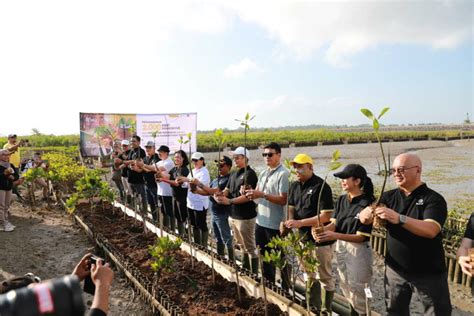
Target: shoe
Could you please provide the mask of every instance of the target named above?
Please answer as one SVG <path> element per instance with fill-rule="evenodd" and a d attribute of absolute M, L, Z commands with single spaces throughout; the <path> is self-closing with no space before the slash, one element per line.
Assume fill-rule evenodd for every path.
<path fill-rule="evenodd" d="M 14 229 L 17 227 L 10 222 L 7 222 L 8 225 Z"/>
<path fill-rule="evenodd" d="M 6 223 L 8 224 L 5 224 L 4 229 L 5 232 L 11 232 L 15 229 L 10 223 Z"/>

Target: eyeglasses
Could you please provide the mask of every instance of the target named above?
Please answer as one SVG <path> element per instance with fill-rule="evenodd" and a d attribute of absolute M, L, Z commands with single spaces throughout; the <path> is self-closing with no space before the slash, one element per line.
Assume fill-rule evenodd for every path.
<path fill-rule="evenodd" d="M 194 162 L 200 161 L 197 159 L 192 159 L 193 163 Z"/>
<path fill-rule="evenodd" d="M 262 153 L 262 156 L 265 157 L 270 157 L 268 158 L 274 157 L 272 156 L 276 154 L 277 153 L 273 153 L 269 152 L 271 153 Z"/>
<path fill-rule="evenodd" d="M 416 164 L 415 166 L 409 167 L 399 167 L 395 169 L 396 168 L 393 168 L 389 169 L 389 173 L 392 175 L 396 174 L 397 173 L 401 174 L 405 174 L 406 170 L 407 170 L 418 167 Z"/>

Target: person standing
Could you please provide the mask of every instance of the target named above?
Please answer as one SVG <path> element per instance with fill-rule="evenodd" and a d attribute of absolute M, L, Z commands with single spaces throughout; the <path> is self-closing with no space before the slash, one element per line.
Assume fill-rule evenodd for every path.
<path fill-rule="evenodd" d="M 4 231 L 9 232 L 13 231 L 16 227 L 9 221 L 10 215 L 9 208 L 11 203 L 12 189 L 14 182 L 18 180 L 19 176 L 18 169 L 15 168 L 14 165 L 9 162 L 11 154 L 10 150 L 4 149 L 0 151 L 0 220 Z"/>
<path fill-rule="evenodd" d="M 17 142 L 17 135 L 15 134 L 9 134 L 7 138 L 8 142 L 3 146 L 3 149 L 5 149 L 9 150 L 11 154 L 10 159 L 10 163 L 16 168 L 20 168 L 21 158 L 20 151 L 20 147 L 22 142 Z"/>
<path fill-rule="evenodd" d="M 128 180 L 129 168 L 124 163 L 127 159 L 130 152 L 130 141 L 125 139 L 121 141 L 122 150 L 118 154 L 114 161 L 114 165 L 117 169 L 121 170 L 121 177 L 124 190 L 124 202 L 130 204 L 131 202 L 131 189 Z"/>
<path fill-rule="evenodd" d="M 120 142 L 119 142 L 114 143 L 114 150 L 112 154 L 113 164 L 111 168 L 112 170 L 112 180 L 115 184 L 119 192 L 120 198 L 121 201 L 125 201 L 125 192 L 122 180 L 121 170 L 115 162 L 116 162 L 120 155 L 121 155 L 122 151 L 120 147 L 121 146 Z"/>
<path fill-rule="evenodd" d="M 159 155 L 155 153 L 155 145 L 153 141 L 148 141 L 145 146 L 146 156 L 142 162 L 137 162 L 138 167 L 140 167 L 143 171 L 143 175 L 145 182 L 145 188 L 147 199 L 148 205 L 150 209 L 154 223 L 158 221 L 157 209 L 158 201 L 157 188 L 157 184 L 155 179 L 155 175 L 156 171 L 154 165 L 160 161 Z"/>
<path fill-rule="evenodd" d="M 172 197 L 173 193 L 170 184 L 165 181 L 161 181 L 161 179 L 169 177 L 169 173 L 174 166 L 173 161 L 169 157 L 170 150 L 168 146 L 162 144 L 158 149 L 158 153 L 161 160 L 155 164 L 156 172 L 156 176 L 158 183 L 158 199 L 160 203 L 161 211 L 163 218 L 163 225 L 169 228 L 174 233 L 176 229 L 176 222 L 174 218 L 173 209 L 173 202 Z"/>
<path fill-rule="evenodd" d="M 187 196 L 188 190 L 187 185 L 179 182 L 178 179 L 181 177 L 188 177 L 189 173 L 189 167 L 188 169 L 189 161 L 186 152 L 182 150 L 177 150 L 174 155 L 174 167 L 170 170 L 169 174 L 169 178 L 163 177 L 162 176 L 161 180 L 170 184 L 172 189 L 173 195 L 173 210 L 174 216 L 177 222 L 178 234 L 183 237 L 186 235 L 185 226 L 188 217 L 187 204 Z"/>
<path fill-rule="evenodd" d="M 258 246 L 263 257 L 265 251 L 270 252 L 271 250 L 267 245 L 273 237 L 280 235 L 280 223 L 286 219 L 286 212 L 285 208 L 289 186 L 289 172 L 281 163 L 281 148 L 279 144 L 272 142 L 265 146 L 262 154 L 267 168 L 260 173 L 256 189 L 246 191 L 246 195 L 250 200 L 254 200 L 258 203 L 255 233 L 256 245 Z M 262 273 L 267 280 L 275 284 L 276 267 L 270 263 L 264 262 Z M 282 277 L 282 287 L 288 289 L 289 285 L 286 271 L 281 271 Z"/>
<path fill-rule="evenodd" d="M 234 261 L 233 241 L 229 224 L 229 218 L 231 211 L 231 206 L 217 203 L 213 196 L 220 196 L 227 186 L 230 176 L 230 172 L 232 165 L 232 161 L 228 156 L 223 156 L 220 161 L 215 161 L 218 165 L 218 170 L 219 174 L 217 178 L 213 180 L 209 186 L 206 186 L 195 179 L 194 183 L 198 186 L 196 193 L 207 196 L 209 195 L 210 206 L 212 218 L 211 219 L 212 227 L 216 241 L 217 251 L 218 255 L 225 256 L 225 249 L 227 249 L 228 257 L 230 261 Z"/>
<path fill-rule="evenodd" d="M 370 240 L 372 225 L 362 225 L 359 219 L 359 215 L 361 211 L 374 202 L 374 189 L 371 179 L 367 176 L 367 172 L 361 165 L 355 164 L 349 164 L 340 172 L 335 173 L 334 176 L 341 179 L 341 187 L 347 193 L 339 197 L 335 206 L 335 211 L 331 219 L 331 224 L 327 226 L 325 232 L 312 236 L 319 242 L 324 242 L 333 240 L 337 240 L 336 245 L 336 258 L 340 283 L 340 287 L 345 297 L 350 302 L 351 316 L 366 315 L 365 284 L 370 285 L 372 277 L 372 267 L 373 261 Z"/>
<path fill-rule="evenodd" d="M 375 209 L 375 213 L 382 219 L 387 220 L 387 252 L 385 258 L 385 298 L 388 315 L 410 315 L 409 308 L 412 294 L 415 293 L 423 304 L 425 315 L 451 315 L 452 310 L 448 285 L 444 251 L 442 243 L 442 228 L 447 217 L 447 205 L 445 199 L 438 193 L 431 189 L 421 180 L 422 168 L 422 160 L 414 153 L 405 153 L 396 157 L 393 163 L 393 167 L 390 171 L 398 188 L 385 192 L 382 196 L 380 205 Z M 359 217 L 363 224 L 371 224 L 373 220 L 372 208 L 368 207 L 361 212 Z"/>
<path fill-rule="evenodd" d="M 130 141 L 131 145 L 131 149 L 128 155 L 127 160 L 123 163 L 129 168 L 128 173 L 128 182 L 131 189 L 131 193 L 137 197 L 141 197 L 141 204 L 140 206 L 142 215 L 146 216 L 147 212 L 147 201 L 145 187 L 145 182 L 142 171 L 140 167 L 138 167 L 137 162 L 141 162 L 146 156 L 145 151 L 140 147 L 140 143 L 141 139 L 138 135 L 133 135 Z"/>
<path fill-rule="evenodd" d="M 292 183 L 289 190 L 288 203 L 289 206 L 288 213 L 289 220 L 285 222 L 286 227 L 291 228 L 298 228 L 300 233 L 305 236 L 305 242 L 310 242 L 315 244 L 316 248 L 315 255 L 319 262 L 318 271 L 316 274 L 312 273 L 308 273 L 308 281 L 311 286 L 309 294 L 306 298 L 317 311 L 327 315 L 332 313 L 332 304 L 335 288 L 335 282 L 332 272 L 332 261 L 335 241 L 317 242 L 311 234 L 311 227 L 325 225 L 329 223 L 334 206 L 331 187 L 322 179 L 313 173 L 313 161 L 311 157 L 305 154 L 297 154 L 291 163 L 296 172 L 297 181 Z M 321 191 L 321 199 L 319 207 L 318 200 Z M 318 208 L 320 211 L 320 217 L 316 216 Z"/>
<path fill-rule="evenodd" d="M 242 251 L 242 266 L 254 273 L 258 273 L 258 255 L 256 251 L 255 232 L 256 219 L 257 215 L 255 202 L 248 199 L 245 194 L 246 189 L 255 189 L 258 181 L 255 171 L 248 165 L 250 154 L 248 150 L 243 147 L 237 147 L 233 153 L 233 159 L 238 170 L 231 173 L 228 184 L 223 195 L 215 196 L 216 201 L 220 204 L 228 205 L 232 205 L 231 213 L 229 220 L 230 226 L 237 243 Z M 245 188 L 245 184 L 249 187 Z"/>

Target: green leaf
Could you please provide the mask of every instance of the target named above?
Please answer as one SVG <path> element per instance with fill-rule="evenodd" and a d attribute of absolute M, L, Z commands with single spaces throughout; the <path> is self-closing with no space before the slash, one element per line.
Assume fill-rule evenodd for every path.
<path fill-rule="evenodd" d="M 379 123 L 377 119 L 375 117 L 373 120 L 373 127 L 375 131 L 378 131 L 379 129 Z"/>
<path fill-rule="evenodd" d="M 380 114 L 379 113 L 378 119 L 379 119 L 391 108 L 387 107 L 383 109 L 382 110 Z"/>
<path fill-rule="evenodd" d="M 217 138 L 221 138 L 223 135 L 223 131 L 222 129 L 218 129 L 215 131 L 215 135 Z"/>
<path fill-rule="evenodd" d="M 334 161 L 336 161 L 340 158 L 341 154 L 339 150 L 337 150 L 333 152 L 332 159 Z"/>
<path fill-rule="evenodd" d="M 363 113 L 361 114 L 363 114 L 368 118 L 371 120 L 374 120 L 374 117 L 372 113 L 369 109 L 364 108 L 359 110 Z"/>
<path fill-rule="evenodd" d="M 330 170 L 333 171 L 341 167 L 343 165 L 341 164 L 343 163 L 339 162 L 335 161 L 337 162 L 332 162 L 330 165 Z"/>
<path fill-rule="evenodd" d="M 248 113 L 246 113 L 245 118 L 246 121 L 248 121 L 250 117 L 250 114 Z"/>
<path fill-rule="evenodd" d="M 191 132 L 187 133 L 188 140 L 189 139 L 191 139 L 192 135 L 192 133 Z"/>

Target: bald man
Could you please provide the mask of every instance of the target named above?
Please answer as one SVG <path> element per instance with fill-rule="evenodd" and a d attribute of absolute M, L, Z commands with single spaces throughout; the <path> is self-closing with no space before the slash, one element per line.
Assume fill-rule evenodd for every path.
<path fill-rule="evenodd" d="M 413 291 L 418 296 L 424 307 L 424 315 L 451 315 L 451 307 L 441 230 L 447 217 L 447 207 L 445 199 L 438 193 L 429 188 L 421 181 L 422 165 L 421 159 L 416 155 L 409 152 L 396 157 L 393 163 L 393 167 L 390 171 L 398 188 L 384 193 L 381 200 L 384 205 L 376 208 L 375 213 L 381 218 L 387 220 L 387 251 L 385 259 L 386 268 L 384 281 L 386 306 L 388 315 L 410 315 L 409 306 Z M 373 220 L 372 211 L 370 207 L 363 210 L 360 214 L 360 219 L 363 224 L 371 224 Z"/>

